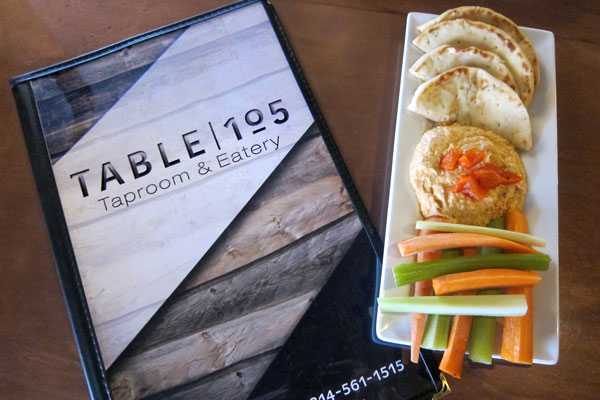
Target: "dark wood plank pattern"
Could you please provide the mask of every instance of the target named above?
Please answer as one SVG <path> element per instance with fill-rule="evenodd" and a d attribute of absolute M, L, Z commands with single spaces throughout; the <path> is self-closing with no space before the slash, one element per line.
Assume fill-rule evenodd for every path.
<path fill-rule="evenodd" d="M 246 399 L 250 394 L 255 383 L 266 369 L 276 355 L 277 349 L 240 362 L 223 369 L 218 372 L 199 379 L 181 387 L 177 387 L 172 391 L 169 390 L 146 397 L 147 400 L 170 399 L 188 399 L 211 398 L 221 398 L 231 400 L 238 400 Z"/>
<path fill-rule="evenodd" d="M 293 297 L 322 285 L 337 262 L 345 252 L 360 226 L 355 215 L 351 214 L 290 245 L 242 268 L 234 274 L 228 274 L 207 282 L 181 294 L 176 294 L 168 301 L 140 334 L 125 354 L 125 357 L 146 351 L 160 344 L 200 331 L 206 327 Z M 119 370 L 118 364 L 114 369 Z"/>
<path fill-rule="evenodd" d="M 308 233 L 352 211 L 352 205 L 348 196 L 339 194 L 344 193 L 343 186 L 321 138 L 317 137 L 298 146 L 240 214 L 235 224 L 229 227 L 205 257 L 200 268 L 195 268 L 184 282 L 181 289 L 188 289 L 254 261 L 257 254 L 267 254 L 296 240 Z"/>
<path fill-rule="evenodd" d="M 53 74 L 52 79 L 36 81 L 33 88 L 39 101 L 44 101 L 58 98 L 70 93 L 75 93 L 79 90 L 101 84 L 109 85 L 111 81 L 117 82 L 124 71 L 128 72 L 132 71 L 145 70 L 163 53 L 183 31 L 179 30 L 137 43 L 135 51 L 131 51 L 131 47 L 127 47 L 100 59 L 93 63 L 82 64 L 58 74 Z M 124 86 L 118 83 L 110 86 Z M 74 112 L 75 116 L 81 112 Z"/>
<path fill-rule="evenodd" d="M 597 303 L 594 294 L 600 274 L 594 258 L 598 237 L 594 224 L 600 217 L 596 204 L 600 203 L 599 173 L 593 162 L 600 150 L 595 129 L 600 123 L 596 94 L 600 92 L 600 51 L 600 8 L 596 1 L 516 1 L 496 2 L 478 1 L 510 16 L 521 25 L 553 31 L 556 39 L 559 143 L 560 248 L 561 352 L 558 366 L 513 367 L 499 363 L 490 368 L 466 363 L 461 381 L 450 381 L 454 392 L 450 399 L 595 399 L 595 381 L 600 368 L 598 358 L 600 321 L 594 317 Z M 379 0 L 277 0 L 273 2 L 337 142 L 371 214 L 383 234 L 392 137 L 406 15 L 410 11 L 440 13 L 451 5 L 439 0 L 426 0 L 418 2 Z M 0 300 L 0 390 L 4 399 L 42 398 L 81 399 L 88 396 L 56 277 L 17 116 L 7 84 L 0 95 L 1 119 L 5 134 L 0 149 L 2 195 L 0 219 L 2 224 Z M 155 0 L 94 2 L 85 0 L 29 1 L 9 0 L 0 16 L 0 70 L 4 83 L 12 76 L 54 63 L 210 9 L 229 1 L 215 0 L 166 2 Z M 181 398 L 198 398 L 201 391 L 182 393 Z"/>
<path fill-rule="evenodd" d="M 38 100 L 37 106 L 41 117 L 42 126 L 51 158 L 55 162 L 93 126 L 97 121 L 121 96 L 139 78 L 179 35 L 179 30 L 141 43 L 134 53 L 128 47 L 101 59 L 96 62 L 84 64 L 44 79 L 33 81 L 32 88 Z"/>
<path fill-rule="evenodd" d="M 208 328 L 189 336 L 165 344 L 145 353 L 133 356 L 123 361 L 124 372 L 111 374 L 109 382 L 111 386 L 123 375 L 134 385 L 134 395 L 128 398 L 140 398 L 190 381 L 220 370 L 225 367 L 240 361 L 275 349 L 281 346 L 316 294 L 316 289 L 299 297 L 287 300 L 275 305 Z M 266 334 L 273 331 L 278 334 Z M 123 384 L 114 384 L 119 388 Z"/>

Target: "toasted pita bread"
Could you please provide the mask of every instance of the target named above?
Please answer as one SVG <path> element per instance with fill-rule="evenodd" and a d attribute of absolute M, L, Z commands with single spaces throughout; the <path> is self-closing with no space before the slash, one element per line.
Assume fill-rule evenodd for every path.
<path fill-rule="evenodd" d="M 408 107 L 409 110 L 433 121 L 445 123 L 457 122 L 462 125 L 469 125 L 493 131 L 506 139 L 518 148 L 529 150 L 532 144 L 530 119 L 527 110 L 518 95 L 503 82 L 495 78 L 483 69 L 471 67 L 456 67 L 425 82 L 418 87 Z"/>
<path fill-rule="evenodd" d="M 534 90 L 534 80 L 532 67 L 527 57 L 514 40 L 503 31 L 491 25 L 464 19 L 458 19 L 441 22 L 431 26 L 418 35 L 412 42 L 426 53 L 442 45 L 448 44 L 460 48 L 472 46 L 495 53 L 505 61 L 519 89 L 518 93 L 527 108 L 530 104 Z"/>
<path fill-rule="evenodd" d="M 416 27 L 420 32 L 437 23 L 444 21 L 462 18 L 485 23 L 496 27 L 508 33 L 517 43 L 526 55 L 532 66 L 534 75 L 534 86 L 536 91 L 539 87 L 540 81 L 540 66 L 535 49 L 530 41 L 515 23 L 507 17 L 488 8 L 475 6 L 464 6 L 448 10 L 436 18 Z"/>
<path fill-rule="evenodd" d="M 458 49 L 449 45 L 445 45 L 437 48 L 421 56 L 410 68 L 410 73 L 417 78 L 423 81 L 429 80 L 435 76 L 458 66 L 468 66 L 482 68 L 498 79 L 504 82 L 516 92 L 519 92 L 512 75 L 502 59 L 494 53 L 479 49 L 475 47 L 470 47 L 463 49 Z"/>

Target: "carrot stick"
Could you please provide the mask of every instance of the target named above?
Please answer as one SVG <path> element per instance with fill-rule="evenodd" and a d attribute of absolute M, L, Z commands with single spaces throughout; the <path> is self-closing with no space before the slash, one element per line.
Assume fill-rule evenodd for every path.
<path fill-rule="evenodd" d="M 472 316 L 462 315 L 454 315 L 453 321 L 447 348 L 445 351 L 439 366 L 439 369 L 447 373 L 456 378 L 460 378 L 465 353 L 468 341 L 473 318 Z M 478 255 L 478 248 L 469 247 L 461 249 L 464 256 Z M 473 295 L 477 292 L 474 290 L 466 290 L 458 294 L 461 295 Z"/>
<path fill-rule="evenodd" d="M 418 363 L 419 359 L 420 349 L 425 329 L 427 314 L 421 313 L 412 313 L 411 318 L 411 361 L 414 363 Z M 432 283 L 430 279 L 421 281 L 415 283 L 415 291 L 414 296 L 429 296 L 432 288 Z M 419 253 L 417 258 L 419 262 L 424 261 L 428 261 L 441 258 L 441 251 L 431 252 Z"/>
<path fill-rule="evenodd" d="M 506 213 L 505 218 L 505 229 L 521 233 L 528 233 L 528 226 L 526 216 L 522 213 L 516 210 L 512 209 Z"/>
<path fill-rule="evenodd" d="M 505 294 L 524 294 L 526 298 L 528 306 L 527 313 L 521 317 L 504 317 L 504 321 L 501 352 L 501 358 L 511 362 L 532 365 L 533 359 L 533 287 L 516 287 L 507 289 Z"/>
<path fill-rule="evenodd" d="M 465 290 L 473 290 L 500 287 L 531 286 L 535 286 L 541 279 L 539 275 L 530 271 L 523 271 L 508 269 L 486 269 L 467 272 L 450 274 L 437 277 L 432 280 L 434 290 L 437 296 L 441 295 L 458 292 Z"/>
<path fill-rule="evenodd" d="M 528 309 L 525 315 L 521 317 L 505 317 L 504 321 L 501 351 L 500 357 L 511 362 L 523 364 L 532 364 L 533 360 L 533 287 L 515 287 L 506 289 L 506 294 L 524 294 L 527 300 Z M 505 229 L 524 233 L 528 233 L 527 222 L 526 216 L 517 210 L 510 210 L 505 217 Z"/>
<path fill-rule="evenodd" d="M 497 247 L 521 253 L 530 254 L 542 254 L 531 248 L 512 241 L 487 235 L 467 233 L 441 233 L 436 235 L 420 236 L 411 238 L 398 243 L 398 248 L 403 256 L 410 255 L 420 252 L 459 247 L 478 247 L 482 246 Z"/>
<path fill-rule="evenodd" d="M 418 363 L 419 359 L 420 349 L 425 329 L 427 314 L 421 313 L 412 313 L 411 318 L 411 361 L 414 363 Z M 414 296 L 426 296 L 430 295 L 432 288 L 431 278 L 426 280 L 417 282 L 415 284 Z M 417 262 L 421 262 L 435 260 L 441 258 L 441 250 L 437 251 L 417 253 Z M 447 218 L 438 216 L 433 216 L 425 219 L 438 222 L 444 222 L 449 221 Z M 437 233 L 436 231 L 422 230 L 418 234 L 422 236 Z"/>
<path fill-rule="evenodd" d="M 445 351 L 439 366 L 439 369 L 447 373 L 456 378 L 460 378 L 465 353 L 467 345 L 473 317 L 466 315 L 454 315 L 447 348 Z M 474 295 L 476 291 L 466 291 L 459 293 L 462 295 Z"/>

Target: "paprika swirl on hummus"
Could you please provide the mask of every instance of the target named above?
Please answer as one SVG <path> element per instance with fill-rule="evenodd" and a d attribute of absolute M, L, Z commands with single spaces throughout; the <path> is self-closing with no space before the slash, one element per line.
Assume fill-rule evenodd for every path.
<path fill-rule="evenodd" d="M 512 144 L 493 132 L 474 127 L 454 124 L 449 126 L 438 126 L 424 133 L 414 152 L 410 165 L 410 182 L 417 196 L 421 211 L 424 217 L 436 215 L 444 216 L 456 223 L 475 225 L 486 225 L 491 219 L 500 217 L 510 209 L 522 210 L 526 192 L 526 173 L 520 158 Z M 515 183 L 501 184 L 486 190 L 479 200 L 456 190 L 457 181 L 483 166 L 489 166 L 510 174 L 519 176 L 520 180 Z M 441 161 L 452 148 L 455 153 L 465 154 L 474 148 L 484 155 L 483 159 L 468 168 L 458 165 L 452 170 L 442 168 Z"/>

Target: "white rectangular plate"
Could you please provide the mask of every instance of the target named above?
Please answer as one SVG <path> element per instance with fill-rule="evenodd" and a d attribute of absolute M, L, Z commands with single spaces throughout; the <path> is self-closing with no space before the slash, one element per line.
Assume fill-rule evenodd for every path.
<path fill-rule="evenodd" d="M 529 109 L 533 135 L 533 146 L 530 152 L 519 151 L 528 175 L 528 192 L 524 208 L 531 234 L 543 237 L 547 240 L 547 246 L 543 249 L 552 259 L 549 270 L 541 273 L 542 279 L 534 291 L 534 363 L 545 364 L 555 364 L 558 359 L 559 303 L 558 278 L 558 192 L 555 46 L 552 32 L 534 29 L 522 28 L 535 47 L 541 66 L 541 84 Z M 424 53 L 411 43 L 418 33 L 416 26 L 436 16 L 420 13 L 409 13 L 407 22 L 396 128 L 389 203 L 388 208 L 384 255 L 379 297 L 410 295 L 410 286 L 395 288 L 392 267 L 414 260 L 410 257 L 401 257 L 396 246 L 397 242 L 415 235 L 415 221 L 422 218 L 417 201 L 408 178 L 409 164 L 414 150 L 423 132 L 432 126 L 427 120 L 406 109 L 419 83 L 407 70 Z M 382 313 L 377 311 L 376 332 L 379 339 L 395 344 L 410 345 L 411 314 L 401 313 Z M 499 358 L 500 335 L 498 335 L 493 358 Z M 501 317 L 497 328 L 501 334 Z"/>

